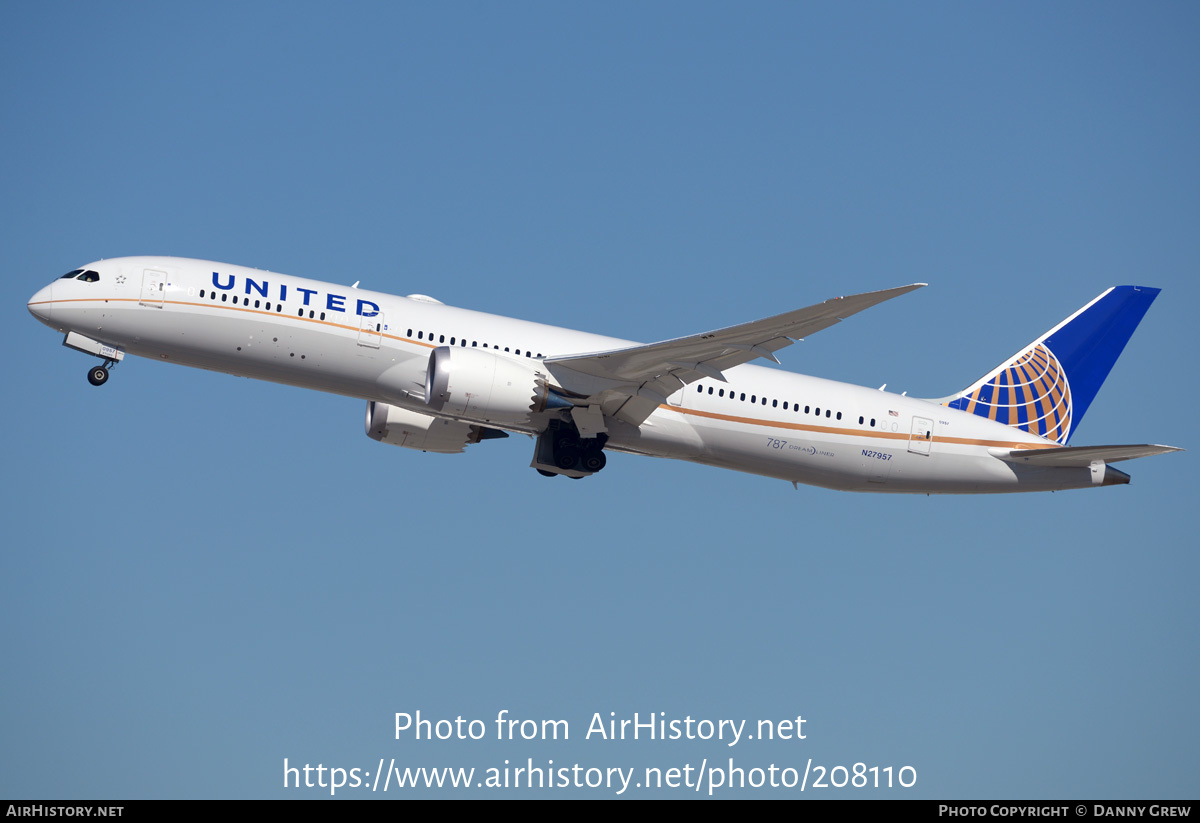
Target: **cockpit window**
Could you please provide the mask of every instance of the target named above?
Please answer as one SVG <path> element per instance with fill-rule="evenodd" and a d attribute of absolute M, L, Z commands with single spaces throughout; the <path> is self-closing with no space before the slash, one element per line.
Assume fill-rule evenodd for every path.
<path fill-rule="evenodd" d="M 96 272 L 91 270 L 87 270 L 78 275 L 76 279 L 85 282 L 97 282 L 99 279 L 99 274 Z"/>
<path fill-rule="evenodd" d="M 61 277 L 60 279 L 74 279 L 75 277 L 83 272 L 83 270 L 78 269 L 71 271 Z"/>

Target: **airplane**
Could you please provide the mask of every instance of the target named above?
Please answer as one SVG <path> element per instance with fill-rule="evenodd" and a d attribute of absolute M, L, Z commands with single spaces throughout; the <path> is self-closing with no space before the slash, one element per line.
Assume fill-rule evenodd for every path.
<path fill-rule="evenodd" d="M 344 395 L 366 401 L 365 433 L 382 443 L 429 452 L 460 453 L 471 445 L 517 432 L 535 437 L 531 466 L 544 476 L 587 477 L 604 469 L 609 451 L 672 458 L 839 490 L 925 494 L 1049 491 L 1129 483 L 1130 477 L 1111 463 L 1180 450 L 1163 444 L 1068 446 L 1095 395 L 1159 290 L 1140 286 L 1113 286 L 965 389 L 945 397 L 925 400 L 751 364 L 758 358 L 780 364 L 775 352 L 864 310 L 925 286 L 920 283 L 833 299 L 752 322 L 647 345 L 445 305 L 426 295 L 397 296 L 234 265 L 173 257 L 144 256 L 99 260 L 57 278 L 27 301 L 35 318 L 65 335 L 62 345 L 103 359 L 87 376 L 98 387 L 127 354 Z"/>

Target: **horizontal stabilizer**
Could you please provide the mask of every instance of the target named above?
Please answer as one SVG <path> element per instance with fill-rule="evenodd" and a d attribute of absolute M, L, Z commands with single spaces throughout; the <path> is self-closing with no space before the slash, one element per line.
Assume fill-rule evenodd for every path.
<path fill-rule="evenodd" d="M 1172 446 L 1149 444 L 1138 445 L 1113 445 L 1078 447 L 1066 447 L 1042 449 L 989 449 L 993 456 L 1008 462 L 1030 465 L 1061 467 L 1087 467 L 1097 461 L 1109 463 L 1183 450 Z"/>

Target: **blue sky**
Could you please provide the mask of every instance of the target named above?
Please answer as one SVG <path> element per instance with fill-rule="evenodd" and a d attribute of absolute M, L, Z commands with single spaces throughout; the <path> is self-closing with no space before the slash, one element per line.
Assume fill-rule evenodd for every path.
<path fill-rule="evenodd" d="M 910 791 L 825 790 L 812 796 L 1196 798 L 1200 783 L 1194 504 L 1194 451 L 1127 464 L 1133 484 L 1088 492 L 970 498 L 847 495 L 696 466 L 615 455 L 603 474 L 578 483 L 543 479 L 527 467 L 532 443 L 518 436 L 448 457 L 388 448 L 363 436 L 362 402 L 129 358 L 101 390 L 84 381 L 89 362 L 28 316 L 23 302 L 53 277 L 97 258 L 154 253 L 207 258 L 402 294 L 424 292 L 451 304 L 649 342 L 728 325 L 845 294 L 925 280 L 931 285 L 786 349 L 784 368 L 929 397 L 959 390 L 1110 285 L 1133 282 L 1164 289 L 1073 438 L 1073 443 L 1163 442 L 1192 449 L 1199 212 L 1197 8 L 1189 4 L 603 4 L 5 4 L 0 10 L 0 254 L 8 293 L 0 333 L 9 357 L 0 589 L 2 797 L 325 797 L 328 790 L 283 790 L 283 761 L 375 770 L 380 757 L 408 766 L 572 765 L 670 768 L 734 758 L 738 766 L 913 766 L 919 779 Z M 805 741 L 584 741 L 595 713 L 748 720 L 806 717 Z M 519 718 L 568 720 L 568 742 L 394 740 L 394 713 L 491 721 L 502 708 Z"/>

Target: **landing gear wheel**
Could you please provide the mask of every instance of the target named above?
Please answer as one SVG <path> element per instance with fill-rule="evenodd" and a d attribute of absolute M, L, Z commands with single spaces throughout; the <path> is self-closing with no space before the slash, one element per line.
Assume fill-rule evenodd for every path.
<path fill-rule="evenodd" d="M 586 471 L 591 472 L 597 472 L 603 469 L 606 464 L 606 457 L 602 451 L 592 451 L 585 454 L 583 458 L 583 466 Z"/>
<path fill-rule="evenodd" d="M 579 449 L 569 444 L 562 444 L 556 449 L 555 456 L 555 464 L 562 469 L 573 469 L 579 458 Z"/>
<path fill-rule="evenodd" d="M 108 369 L 103 366 L 98 366 L 89 370 L 88 377 L 88 381 L 94 386 L 100 386 L 107 382 L 109 375 Z"/>
<path fill-rule="evenodd" d="M 539 474 L 545 477 L 551 477 L 549 478 L 557 477 L 559 474 L 541 469 L 535 469 Z"/>

